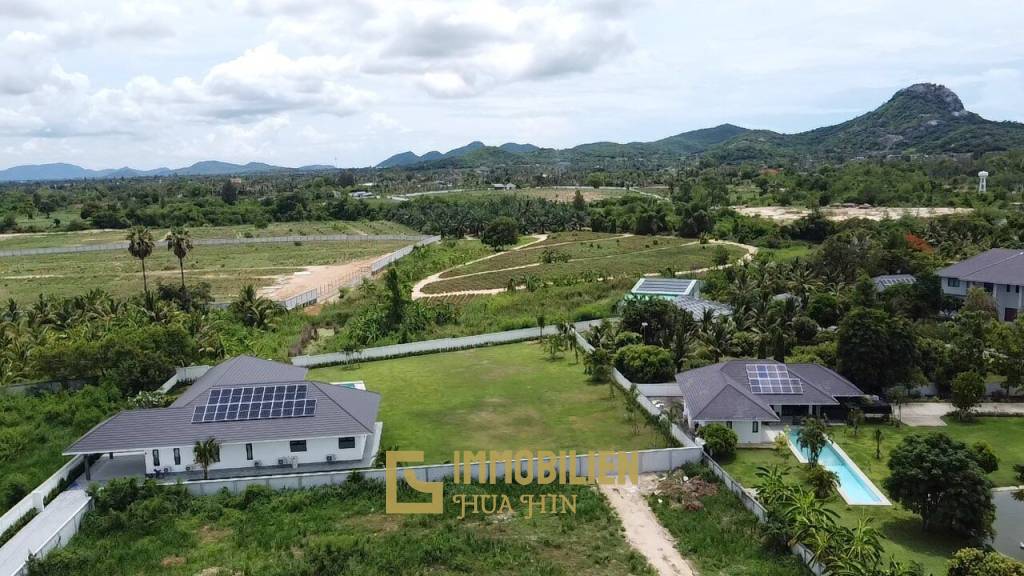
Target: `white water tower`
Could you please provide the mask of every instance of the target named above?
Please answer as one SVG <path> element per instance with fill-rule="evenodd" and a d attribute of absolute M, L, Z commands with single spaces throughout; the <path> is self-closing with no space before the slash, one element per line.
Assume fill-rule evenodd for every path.
<path fill-rule="evenodd" d="M 987 179 L 988 175 L 989 175 L 987 171 L 980 171 L 978 174 L 979 179 L 978 190 L 979 193 L 985 193 L 987 189 Z"/>

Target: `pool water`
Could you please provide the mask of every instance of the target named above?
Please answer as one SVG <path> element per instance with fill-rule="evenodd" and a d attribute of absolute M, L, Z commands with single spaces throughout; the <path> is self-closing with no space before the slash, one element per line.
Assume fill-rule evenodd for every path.
<path fill-rule="evenodd" d="M 839 484 L 839 491 L 848 504 L 855 505 L 891 505 L 878 490 L 845 454 L 839 451 L 830 440 L 819 454 L 818 463 L 838 476 Z M 800 447 L 798 439 L 798 429 L 792 427 L 789 432 L 789 439 L 791 447 L 802 456 L 803 461 L 809 460 L 810 452 Z"/>

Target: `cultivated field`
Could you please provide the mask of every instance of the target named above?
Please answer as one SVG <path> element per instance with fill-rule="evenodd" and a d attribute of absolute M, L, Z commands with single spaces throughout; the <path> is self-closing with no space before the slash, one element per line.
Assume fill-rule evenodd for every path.
<path fill-rule="evenodd" d="M 387 221 L 364 221 L 356 222 L 334 221 L 322 222 L 274 222 L 261 229 L 253 225 L 190 227 L 189 230 L 193 238 L 236 238 L 326 234 L 364 234 L 369 235 L 392 234 L 417 234 L 417 232 L 399 224 Z M 126 230 L 112 230 L 106 229 L 74 232 L 50 232 L 15 234 L 0 234 L 0 250 L 103 244 L 125 241 Z M 168 229 L 152 229 L 153 236 L 157 241 L 162 240 Z"/>
<path fill-rule="evenodd" d="M 420 291 L 425 295 L 467 291 L 502 290 L 512 281 L 522 285 L 528 276 L 543 281 L 554 281 L 574 277 L 587 277 L 593 280 L 600 278 L 635 277 L 670 269 L 677 273 L 712 267 L 715 253 L 724 249 L 729 261 L 734 261 L 745 253 L 741 248 L 729 245 L 698 244 L 696 240 L 673 237 L 652 237 L 576 232 L 551 235 L 542 242 L 450 269 L 420 286 Z M 561 261 L 545 262 L 546 255 Z"/>
<path fill-rule="evenodd" d="M 216 297 L 234 297 L 242 285 L 251 284 L 259 287 L 276 283 L 284 276 L 302 271 L 304 267 L 344 263 L 382 255 L 400 248 L 409 242 L 354 241 L 350 242 L 313 242 L 210 246 L 196 246 L 185 260 L 186 283 L 209 282 Z M 142 292 L 142 276 L 139 261 L 131 257 L 127 250 L 118 250 L 0 258 L 0 300 L 11 298 L 22 302 L 33 300 L 40 294 L 67 296 L 81 294 L 93 289 L 101 289 L 119 296 Z M 158 244 L 151 257 L 145 260 L 151 289 L 161 282 L 172 283 L 180 282 L 177 259 L 164 246 Z"/>
<path fill-rule="evenodd" d="M 636 435 L 625 415 L 624 401 L 620 393 L 611 399 L 608 385 L 591 385 L 584 374 L 582 363 L 576 363 L 570 351 L 564 359 L 548 360 L 538 343 L 515 344 L 365 363 L 355 367 L 332 367 L 313 370 L 310 378 L 328 381 L 364 380 L 368 390 L 382 393 L 380 420 L 385 424 L 382 446 L 424 451 L 427 463 L 449 462 L 455 450 L 575 449 L 580 451 L 602 449 L 640 449 L 664 447 L 666 439 L 659 433 L 644 428 Z"/>

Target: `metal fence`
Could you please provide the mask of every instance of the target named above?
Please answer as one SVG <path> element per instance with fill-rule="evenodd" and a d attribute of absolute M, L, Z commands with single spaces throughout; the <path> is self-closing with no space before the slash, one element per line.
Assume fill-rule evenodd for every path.
<path fill-rule="evenodd" d="M 460 350 L 499 344 L 504 344 L 538 339 L 544 334 L 549 334 L 558 329 L 556 325 L 548 325 L 542 330 L 535 328 L 528 328 L 471 336 L 452 338 L 446 338 L 369 348 L 360 351 L 328 353 L 316 355 L 295 356 L 291 360 L 292 364 L 299 366 L 312 367 L 352 363 L 362 361 L 377 360 L 430 353 Z M 574 324 L 579 331 L 601 321 L 585 321 Z"/>
<path fill-rule="evenodd" d="M 306 242 L 387 241 L 406 241 L 419 243 L 434 237 L 419 235 L 368 235 L 346 234 L 319 234 L 317 235 L 297 235 L 242 238 L 203 238 L 193 239 L 193 244 L 198 246 L 215 245 L 237 245 Z M 89 245 L 15 249 L 11 250 L 0 250 L 0 257 L 7 257 L 105 251 L 126 250 L 128 245 L 127 241 Z"/>

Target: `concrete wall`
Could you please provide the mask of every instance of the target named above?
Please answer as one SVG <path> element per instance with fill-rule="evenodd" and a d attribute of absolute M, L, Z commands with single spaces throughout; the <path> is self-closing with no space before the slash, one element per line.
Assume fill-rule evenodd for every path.
<path fill-rule="evenodd" d="M 210 470 L 246 468 L 254 467 L 258 460 L 262 466 L 277 466 L 279 458 L 286 458 L 289 463 L 304 464 L 326 462 L 328 455 L 334 455 L 337 461 L 361 460 L 368 435 L 357 435 L 354 448 L 338 449 L 338 437 L 327 437 L 306 439 L 306 452 L 291 452 L 290 441 L 253 442 L 253 460 L 248 460 L 244 443 L 223 443 L 220 449 L 220 462 L 210 465 Z M 155 465 L 152 449 L 145 451 L 146 472 L 150 472 L 157 468 L 169 468 L 171 472 L 184 472 L 189 465 L 194 470 L 202 469 L 194 461 L 193 445 L 176 447 L 172 446 L 154 448 L 159 451 L 160 465 Z M 175 464 L 173 453 L 175 447 L 180 450 L 180 464 Z"/>
<path fill-rule="evenodd" d="M 275 490 L 309 488 L 319 486 L 345 483 L 355 472 L 367 479 L 383 481 L 385 477 L 385 469 L 289 474 L 226 479 L 189 481 L 183 484 L 190 492 L 197 495 L 215 494 L 224 488 L 233 493 L 239 493 L 249 486 L 256 485 L 265 486 Z M 640 473 L 668 471 L 688 463 L 701 461 L 703 450 L 698 447 L 680 447 L 672 448 L 638 451 Z M 454 464 L 439 464 L 422 466 L 400 467 L 399 470 L 410 470 L 418 479 L 426 481 L 440 481 L 453 475 L 454 471 Z M 585 475 L 588 469 L 590 455 L 580 454 L 575 457 L 576 474 Z M 496 468 L 499 475 L 504 475 L 504 463 L 498 463 Z M 473 465 L 472 474 L 476 479 L 478 467 Z M 524 465 L 528 460 L 521 460 L 518 465 Z"/>
<path fill-rule="evenodd" d="M 729 427 L 736 433 L 739 444 L 758 444 L 769 443 L 773 440 L 766 430 L 766 423 L 762 422 L 758 422 L 758 432 L 753 431 L 753 422 L 749 421 L 733 421 L 730 423 L 723 421 L 695 421 L 701 427 L 711 424 L 720 424 L 724 426 Z"/>
<path fill-rule="evenodd" d="M 2 533 L 32 509 L 44 510 L 46 496 L 72 474 L 75 468 L 83 462 L 83 456 L 75 456 L 57 471 L 12 507 L 0 517 L 0 533 Z"/>

